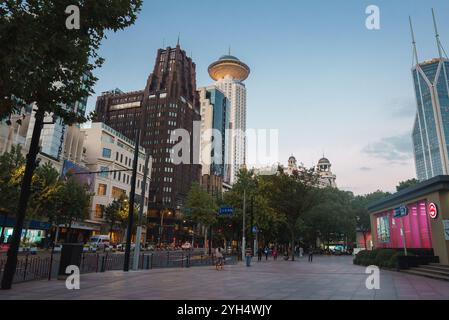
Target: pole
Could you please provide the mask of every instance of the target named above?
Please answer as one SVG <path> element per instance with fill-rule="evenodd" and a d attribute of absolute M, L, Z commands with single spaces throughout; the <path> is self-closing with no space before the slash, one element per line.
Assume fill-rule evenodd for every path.
<path fill-rule="evenodd" d="M 254 207 L 254 196 L 252 196 L 251 199 L 251 207 L 250 224 L 250 240 L 249 242 L 252 248 L 252 255 L 254 256 L 255 253 L 254 248 L 254 236 L 253 229 L 254 223 L 253 225 Z"/>
<path fill-rule="evenodd" d="M 161 245 L 162 241 L 163 224 L 164 215 L 164 211 L 162 210 L 161 210 L 161 221 L 159 231 L 159 246 Z"/>
<path fill-rule="evenodd" d="M 137 170 L 138 158 L 139 154 L 140 134 L 140 127 L 136 132 L 135 147 L 133 163 L 133 169 L 132 173 L 131 186 L 129 206 L 128 220 L 127 237 L 125 250 L 124 265 L 124 270 L 125 272 L 129 271 L 129 267 L 131 246 L 132 233 L 133 229 L 134 211 L 135 190 Z"/>
<path fill-rule="evenodd" d="M 246 241 L 246 227 L 245 223 L 246 205 L 246 189 L 244 189 L 243 208 L 243 220 L 242 239 L 242 261 L 245 261 Z"/>
<path fill-rule="evenodd" d="M 404 250 L 404 255 L 407 256 L 407 253 L 406 242 L 404 229 L 403 218 L 402 216 L 400 220 L 401 222 L 401 232 L 403 244 Z"/>
<path fill-rule="evenodd" d="M 31 185 L 33 174 L 36 164 L 36 160 L 39 150 L 39 141 L 44 122 L 44 111 L 37 110 L 35 114 L 35 121 L 29 152 L 27 155 L 26 167 L 22 181 L 15 224 L 11 240 L 10 247 L 7 254 L 7 260 L 5 266 L 1 285 L 1 289 L 6 290 L 11 289 L 12 283 L 16 269 L 17 263 L 18 250 L 20 245 L 21 236 L 23 227 L 29 198 L 31 194 Z"/>
<path fill-rule="evenodd" d="M 143 180 L 141 184 L 141 196 L 140 205 L 136 235 L 136 244 L 134 253 L 133 268 L 134 270 L 138 270 L 139 257 L 140 249 L 141 238 L 142 228 L 142 223 L 143 213 L 145 202 L 146 183 L 148 174 L 148 167 L 150 155 L 148 151 L 147 152 L 144 167 L 144 173 Z"/>

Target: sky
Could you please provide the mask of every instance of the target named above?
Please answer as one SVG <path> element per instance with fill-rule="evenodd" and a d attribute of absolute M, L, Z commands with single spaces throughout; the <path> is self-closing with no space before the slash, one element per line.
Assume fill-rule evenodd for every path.
<path fill-rule="evenodd" d="M 307 167 L 313 167 L 324 154 L 331 162 L 339 188 L 361 194 L 378 190 L 393 191 L 399 182 L 416 176 L 412 149 L 411 132 L 416 111 L 416 104 L 411 75 L 413 59 L 408 17 L 412 16 L 420 61 L 437 57 L 431 10 L 435 7 L 442 44 L 449 53 L 449 1 L 445 0 L 258 0 L 144 0 L 143 8 L 135 25 L 123 31 L 109 33 L 100 50 L 100 55 L 107 61 L 95 73 L 98 79 L 95 89 L 96 94 L 88 99 L 88 110 L 94 109 L 97 94 L 115 88 L 127 91 L 144 89 L 147 78 L 154 66 L 157 49 L 168 45 L 175 46 L 179 33 L 181 47 L 192 57 L 196 65 L 198 87 L 213 84 L 207 73 L 207 66 L 231 49 L 231 53 L 251 67 L 251 74 L 245 82 L 247 89 L 247 127 L 254 129 L 279 129 L 279 162 L 286 164 L 289 156 L 293 155 Z M 368 30 L 364 24 L 368 16 L 365 11 L 371 4 L 380 8 L 380 30 Z"/>

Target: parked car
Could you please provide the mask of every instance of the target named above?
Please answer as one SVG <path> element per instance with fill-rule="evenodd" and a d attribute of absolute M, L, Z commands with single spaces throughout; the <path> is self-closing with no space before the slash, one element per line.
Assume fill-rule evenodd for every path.
<path fill-rule="evenodd" d="M 180 247 L 185 250 L 190 250 L 192 247 L 190 242 L 186 242 Z"/>
<path fill-rule="evenodd" d="M 107 235 L 97 235 L 91 237 L 89 242 L 87 244 L 90 246 L 95 247 L 99 249 L 105 249 L 105 248 L 110 246 L 110 237 Z"/>

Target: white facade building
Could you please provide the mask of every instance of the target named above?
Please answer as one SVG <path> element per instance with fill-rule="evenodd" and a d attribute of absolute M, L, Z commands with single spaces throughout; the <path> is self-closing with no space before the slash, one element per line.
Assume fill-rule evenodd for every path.
<path fill-rule="evenodd" d="M 90 222 L 101 224 L 105 223 L 102 211 L 102 208 L 112 203 L 114 199 L 119 199 L 121 195 L 125 195 L 129 197 L 131 188 L 131 181 L 134 151 L 134 145 L 133 141 L 111 128 L 102 123 L 92 123 L 89 127 L 81 129 L 85 135 L 84 147 L 87 162 L 87 166 L 91 172 L 101 172 L 96 174 L 93 184 L 94 192 L 91 207 Z M 141 193 L 143 184 L 143 180 L 145 160 L 145 150 L 140 146 L 137 168 L 137 173 L 135 203 L 140 205 Z M 145 189 L 146 193 L 143 211 L 146 215 L 148 207 L 148 193 L 151 176 L 152 160 L 150 157 L 148 168 L 149 175 L 148 175 Z M 106 172 L 101 171 L 114 171 L 116 170 L 124 170 L 126 171 Z"/>
<path fill-rule="evenodd" d="M 249 76 L 250 70 L 248 66 L 237 58 L 230 55 L 226 55 L 219 58 L 220 59 L 209 66 L 209 73 L 212 79 L 216 81 L 215 86 L 223 92 L 230 102 L 231 106 L 230 119 L 230 125 L 233 135 L 229 137 L 231 154 L 230 181 L 231 186 L 235 182 L 237 174 L 241 167 L 246 164 L 246 145 L 245 141 L 246 123 L 246 88 L 243 82 Z"/>

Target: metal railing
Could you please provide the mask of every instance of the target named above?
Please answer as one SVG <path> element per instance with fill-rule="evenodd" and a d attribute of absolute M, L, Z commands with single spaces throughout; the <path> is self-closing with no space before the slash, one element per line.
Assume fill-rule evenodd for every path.
<path fill-rule="evenodd" d="M 215 259 L 213 255 L 211 256 L 196 252 L 166 251 L 168 252 L 144 252 L 140 254 L 138 269 L 145 270 L 163 268 L 186 268 L 198 266 L 209 266 L 215 264 Z M 59 269 L 60 257 L 60 253 L 55 253 L 43 256 L 27 254 L 19 257 L 16 268 L 14 283 L 36 280 L 52 279 L 57 278 Z M 103 253 L 93 253 L 83 252 L 80 263 L 80 274 L 103 272 L 114 270 L 122 270 L 124 263 L 124 254 L 107 252 Z M 237 256 L 227 255 L 225 258 L 225 264 L 237 264 Z M 0 279 L 2 278 L 4 267 L 6 263 L 6 257 L 0 259 Z M 133 259 L 130 260 L 130 269 L 133 269 Z"/>

